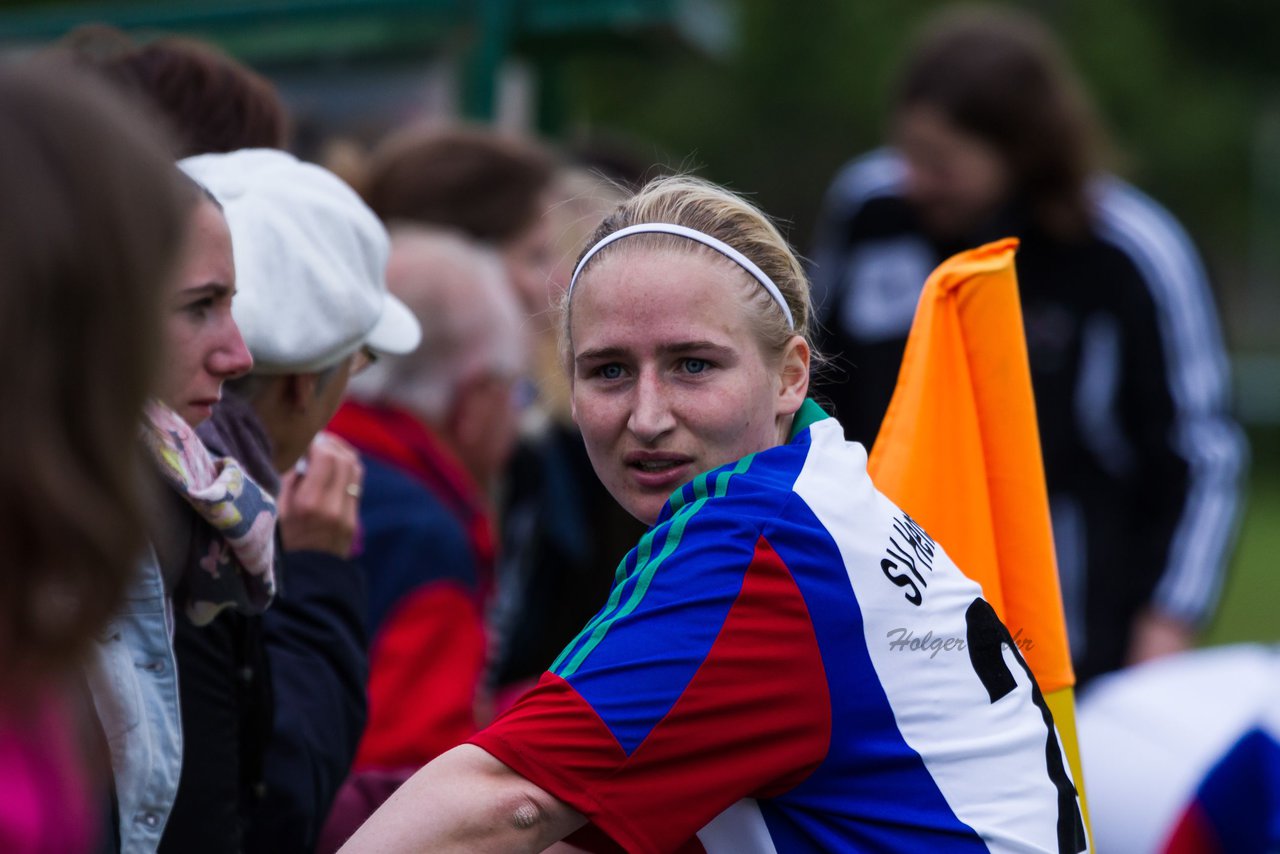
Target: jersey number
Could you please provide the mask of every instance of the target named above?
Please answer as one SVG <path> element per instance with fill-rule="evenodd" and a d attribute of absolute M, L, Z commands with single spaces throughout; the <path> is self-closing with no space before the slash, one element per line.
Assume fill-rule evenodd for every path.
<path fill-rule="evenodd" d="M 1051 713 L 1037 684 L 1008 630 L 999 619 L 994 610 L 983 598 L 976 598 L 966 611 L 967 646 L 972 666 L 994 704 L 1015 689 L 1016 681 L 1003 656 L 1002 647 L 1007 644 L 1030 681 L 1034 703 L 1039 708 L 1048 731 L 1046 743 L 1046 759 L 1049 776 L 1057 791 L 1059 806 L 1057 828 L 1059 854 L 1074 854 L 1087 849 L 1087 840 L 1078 803 L 1076 790 L 1069 777 L 1057 739 Z"/>

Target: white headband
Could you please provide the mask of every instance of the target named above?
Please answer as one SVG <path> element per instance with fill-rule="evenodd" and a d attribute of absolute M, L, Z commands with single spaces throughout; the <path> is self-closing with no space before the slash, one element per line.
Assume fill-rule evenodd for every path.
<path fill-rule="evenodd" d="M 660 233 L 676 235 L 693 240 L 715 250 L 736 263 L 758 281 L 766 290 L 781 309 L 791 330 L 795 329 L 794 319 L 785 299 L 775 283 L 751 260 L 728 244 L 706 233 L 680 225 L 668 223 L 642 223 L 623 228 L 606 236 L 585 253 L 575 269 L 568 288 L 569 298 L 583 270 L 588 263 L 601 249 L 618 240 L 631 235 L 647 233 Z"/>

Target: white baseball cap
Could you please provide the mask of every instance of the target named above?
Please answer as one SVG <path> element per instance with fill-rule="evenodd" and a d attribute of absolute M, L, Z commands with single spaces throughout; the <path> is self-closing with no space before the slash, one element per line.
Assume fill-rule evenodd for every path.
<path fill-rule="evenodd" d="M 237 285 L 232 312 L 253 359 L 255 373 L 304 373 L 324 370 L 365 346 L 377 353 L 397 355 L 414 351 L 421 338 L 420 324 L 404 304 L 388 293 L 385 274 L 389 251 L 388 235 L 380 220 L 348 185 L 331 172 L 275 149 L 249 149 L 184 158 L 178 165 L 222 204 L 232 239 Z"/>

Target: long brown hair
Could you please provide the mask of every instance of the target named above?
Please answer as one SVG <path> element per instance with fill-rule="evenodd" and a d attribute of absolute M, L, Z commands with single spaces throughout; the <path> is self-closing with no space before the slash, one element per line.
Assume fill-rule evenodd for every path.
<path fill-rule="evenodd" d="M 62 67 L 44 64 L 0 71 L 0 346 L 4 354 L 0 380 L 0 515 L 0 683 L 13 692 L 32 679 L 66 671 L 118 606 L 144 547 L 144 505 L 136 431 L 143 401 L 151 389 L 159 341 L 161 294 L 183 240 L 195 192 L 179 182 L 170 151 L 147 129 L 151 126 L 109 90 Z"/>
<path fill-rule="evenodd" d="M 1079 234 L 1088 224 L 1086 182 L 1095 167 L 1102 136 L 1082 89 L 1063 54 L 1045 27 L 1032 17 L 1007 9 L 973 7 L 945 12 L 923 30 L 900 75 L 895 98 L 896 110 L 924 104 L 940 110 L 954 126 L 994 147 L 1010 171 L 1015 189 L 1030 205 L 1039 225 L 1062 238 Z"/>

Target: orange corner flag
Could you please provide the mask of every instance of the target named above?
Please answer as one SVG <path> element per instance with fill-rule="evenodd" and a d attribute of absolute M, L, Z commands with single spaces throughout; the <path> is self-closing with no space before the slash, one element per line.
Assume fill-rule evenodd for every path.
<path fill-rule="evenodd" d="M 922 525 L 966 574 L 982 585 L 985 596 L 1014 636 L 1053 713 L 1084 806 L 1083 788 L 1071 690 L 1074 684 L 1058 578 L 1038 430 L 1013 259 L 1018 240 L 1006 239 L 954 256 L 937 268 L 926 282 L 906 346 L 896 388 L 867 467 L 876 486 Z"/>

